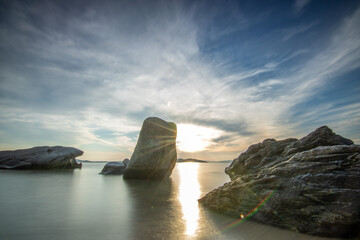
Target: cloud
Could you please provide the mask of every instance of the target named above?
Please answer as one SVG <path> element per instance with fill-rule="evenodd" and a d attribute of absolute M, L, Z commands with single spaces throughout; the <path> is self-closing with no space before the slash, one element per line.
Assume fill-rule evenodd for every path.
<path fill-rule="evenodd" d="M 98 112 L 88 111 L 80 111 L 75 115 L 68 116 L 68 115 L 45 113 L 36 113 L 28 110 L 4 107 L 0 113 L 0 125 L 2 129 L 2 135 L 7 138 L 13 139 L 14 130 L 16 137 L 21 138 L 12 143 L 20 147 L 30 147 L 34 144 L 41 145 L 64 145 L 77 147 L 88 152 L 94 151 L 94 149 L 105 149 L 118 152 L 129 155 L 135 146 L 136 140 L 125 135 L 139 132 L 141 126 L 124 118 L 119 118 L 104 113 L 100 115 Z M 97 133 L 104 130 L 111 131 L 113 137 L 110 141 Z M 12 148 L 8 143 L 2 143 L 1 147 Z M 18 125 L 18 129 L 14 128 Z"/>
<path fill-rule="evenodd" d="M 205 29 L 198 22 L 196 7 L 190 8 L 184 5 L 161 2 L 150 4 L 107 6 L 100 7 L 94 2 L 89 3 L 83 11 L 64 11 L 61 6 L 50 2 L 43 6 L 34 3 L 27 8 L 17 3 L 6 13 L 11 15 L 4 24 L 0 26 L 1 47 L 0 90 L 0 105 L 5 106 L 0 113 L 1 124 L 17 121 L 25 125 L 38 124 L 40 131 L 55 131 L 61 129 L 74 139 L 76 146 L 85 146 L 89 149 L 96 148 L 93 144 L 107 146 L 128 156 L 136 142 L 136 136 L 146 116 L 157 116 L 179 123 L 191 123 L 223 130 L 224 136 L 214 140 L 215 144 L 209 151 L 231 155 L 245 149 L 248 145 L 270 137 L 289 137 L 302 131 L 300 124 L 308 114 L 299 119 L 291 118 L 297 105 L 311 99 L 332 78 L 358 68 L 359 64 L 359 10 L 343 22 L 330 40 L 329 45 L 310 59 L 305 60 L 295 66 L 288 67 L 289 62 L 296 62 L 297 57 L 305 54 L 307 50 L 298 49 L 273 56 L 258 55 L 257 51 L 252 53 L 260 63 L 253 67 L 240 62 L 231 70 L 225 67 L 228 59 L 224 57 L 207 58 L 201 48 L 207 42 Z M 280 38 L 287 40 L 310 29 L 318 23 L 314 22 L 294 29 L 285 29 Z M 297 3 L 299 11 L 310 2 Z M 327 119 L 336 114 L 329 109 Z M 96 152 L 105 152 L 98 148 Z M 358 115 L 351 115 L 352 120 Z"/>
<path fill-rule="evenodd" d="M 360 22 L 360 9 L 357 9 L 352 16 L 344 20 L 342 24 L 333 35 L 329 45 L 326 49 L 311 59 L 295 74 L 291 78 L 289 82 L 292 86 L 291 91 L 293 102 L 302 101 L 310 95 L 317 91 L 330 79 L 360 67 L 360 43 L 358 40 L 360 36 L 360 31 L 356 27 Z"/>
<path fill-rule="evenodd" d="M 295 28 L 292 28 L 286 29 L 282 31 L 284 36 L 283 37 L 283 41 L 286 41 L 295 36 L 299 34 L 303 33 L 307 31 L 316 25 L 320 23 L 316 21 L 309 24 L 303 25 L 301 25 Z"/>
<path fill-rule="evenodd" d="M 222 143 L 227 142 L 225 143 L 230 143 L 234 141 L 234 136 L 228 135 L 225 135 L 221 136 L 217 138 L 212 140 L 215 143 Z"/>
<path fill-rule="evenodd" d="M 295 0 L 294 7 L 295 11 L 298 12 L 302 11 L 305 7 L 305 6 L 309 4 L 311 0 Z"/>
<path fill-rule="evenodd" d="M 236 133 L 241 136 L 245 136 L 252 135 L 255 133 L 251 131 L 245 122 L 241 122 L 240 118 L 236 121 L 232 122 L 225 119 L 220 119 L 210 118 L 208 119 L 191 117 L 190 119 L 181 119 L 181 117 L 178 117 L 181 122 L 194 124 L 197 125 L 210 127 L 225 131 L 226 132 Z"/>

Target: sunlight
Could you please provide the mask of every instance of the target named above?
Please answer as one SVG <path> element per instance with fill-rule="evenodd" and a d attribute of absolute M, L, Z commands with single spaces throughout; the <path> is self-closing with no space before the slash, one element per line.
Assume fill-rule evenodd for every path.
<path fill-rule="evenodd" d="M 191 124 L 177 124 L 177 145 L 179 150 L 186 152 L 193 152 L 205 150 L 212 142 L 210 141 L 221 136 L 221 131 L 212 128 L 199 126 Z"/>
<path fill-rule="evenodd" d="M 182 163 L 177 165 L 177 169 L 179 170 L 180 176 L 179 199 L 182 207 L 183 217 L 185 221 L 186 225 L 186 235 L 190 236 L 194 235 L 198 227 L 199 214 L 198 201 L 197 201 L 200 196 L 200 186 L 198 181 L 197 174 L 199 163 Z"/>

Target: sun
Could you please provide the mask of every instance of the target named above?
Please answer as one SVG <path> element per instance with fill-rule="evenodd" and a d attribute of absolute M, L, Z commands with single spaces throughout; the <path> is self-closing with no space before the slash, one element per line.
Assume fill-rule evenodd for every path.
<path fill-rule="evenodd" d="M 217 138 L 221 135 L 221 131 L 217 130 L 213 128 L 206 127 L 189 124 L 177 124 L 177 146 L 179 150 L 186 152 L 194 152 L 201 151 L 205 150 L 208 146 L 212 144 L 212 140 Z"/>

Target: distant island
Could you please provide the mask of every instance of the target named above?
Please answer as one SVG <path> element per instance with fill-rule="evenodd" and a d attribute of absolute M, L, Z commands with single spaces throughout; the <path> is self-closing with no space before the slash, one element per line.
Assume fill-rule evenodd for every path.
<path fill-rule="evenodd" d="M 212 161 L 201 160 L 197 159 L 191 158 L 182 159 L 184 158 L 180 158 L 176 161 L 179 163 L 184 162 L 191 162 L 206 163 L 228 163 L 232 162 L 232 160 L 228 160 Z"/>
<path fill-rule="evenodd" d="M 77 162 L 86 163 L 106 163 L 110 161 L 96 161 L 84 160 L 76 159 Z"/>
<path fill-rule="evenodd" d="M 209 161 L 212 163 L 230 163 L 234 160 L 221 160 L 219 161 Z"/>
<path fill-rule="evenodd" d="M 185 158 L 187 159 L 180 158 L 178 159 L 177 160 L 178 163 L 183 162 L 197 162 L 202 163 L 206 163 L 209 161 L 195 159 L 191 158 Z"/>

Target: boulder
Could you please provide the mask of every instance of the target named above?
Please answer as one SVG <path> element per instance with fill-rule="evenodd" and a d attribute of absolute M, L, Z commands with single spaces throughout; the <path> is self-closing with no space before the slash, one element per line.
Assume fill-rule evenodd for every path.
<path fill-rule="evenodd" d="M 124 159 L 122 162 L 116 161 L 106 163 L 104 167 L 100 173 L 100 174 L 107 175 L 116 175 L 123 174 L 129 162 L 129 159 Z"/>
<path fill-rule="evenodd" d="M 127 179 L 133 178 L 138 179 L 161 179 L 170 177 L 177 160 L 176 145 L 176 137 L 177 131 L 176 124 L 171 122 L 167 122 L 159 118 L 153 117 L 148 117 L 143 123 L 137 144 L 128 165 L 125 170 L 123 177 Z"/>
<path fill-rule="evenodd" d="M 81 168 L 82 164 L 77 162 L 75 158 L 83 154 L 83 151 L 75 148 L 69 147 L 56 146 L 52 147 L 44 146 L 11 151 L 0 151 L 0 169 L 66 169 Z"/>
<path fill-rule="evenodd" d="M 292 139 L 277 141 L 273 139 L 268 139 L 259 144 L 252 145 L 229 165 L 225 171 L 230 177 L 231 181 L 205 195 L 199 202 L 213 210 L 242 218 L 250 218 L 259 222 L 293 230 L 299 232 L 314 235 L 332 237 L 358 237 L 360 226 L 360 145 L 354 145 L 352 141 L 335 134 L 332 130 L 325 126 L 316 130 L 300 140 Z"/>

